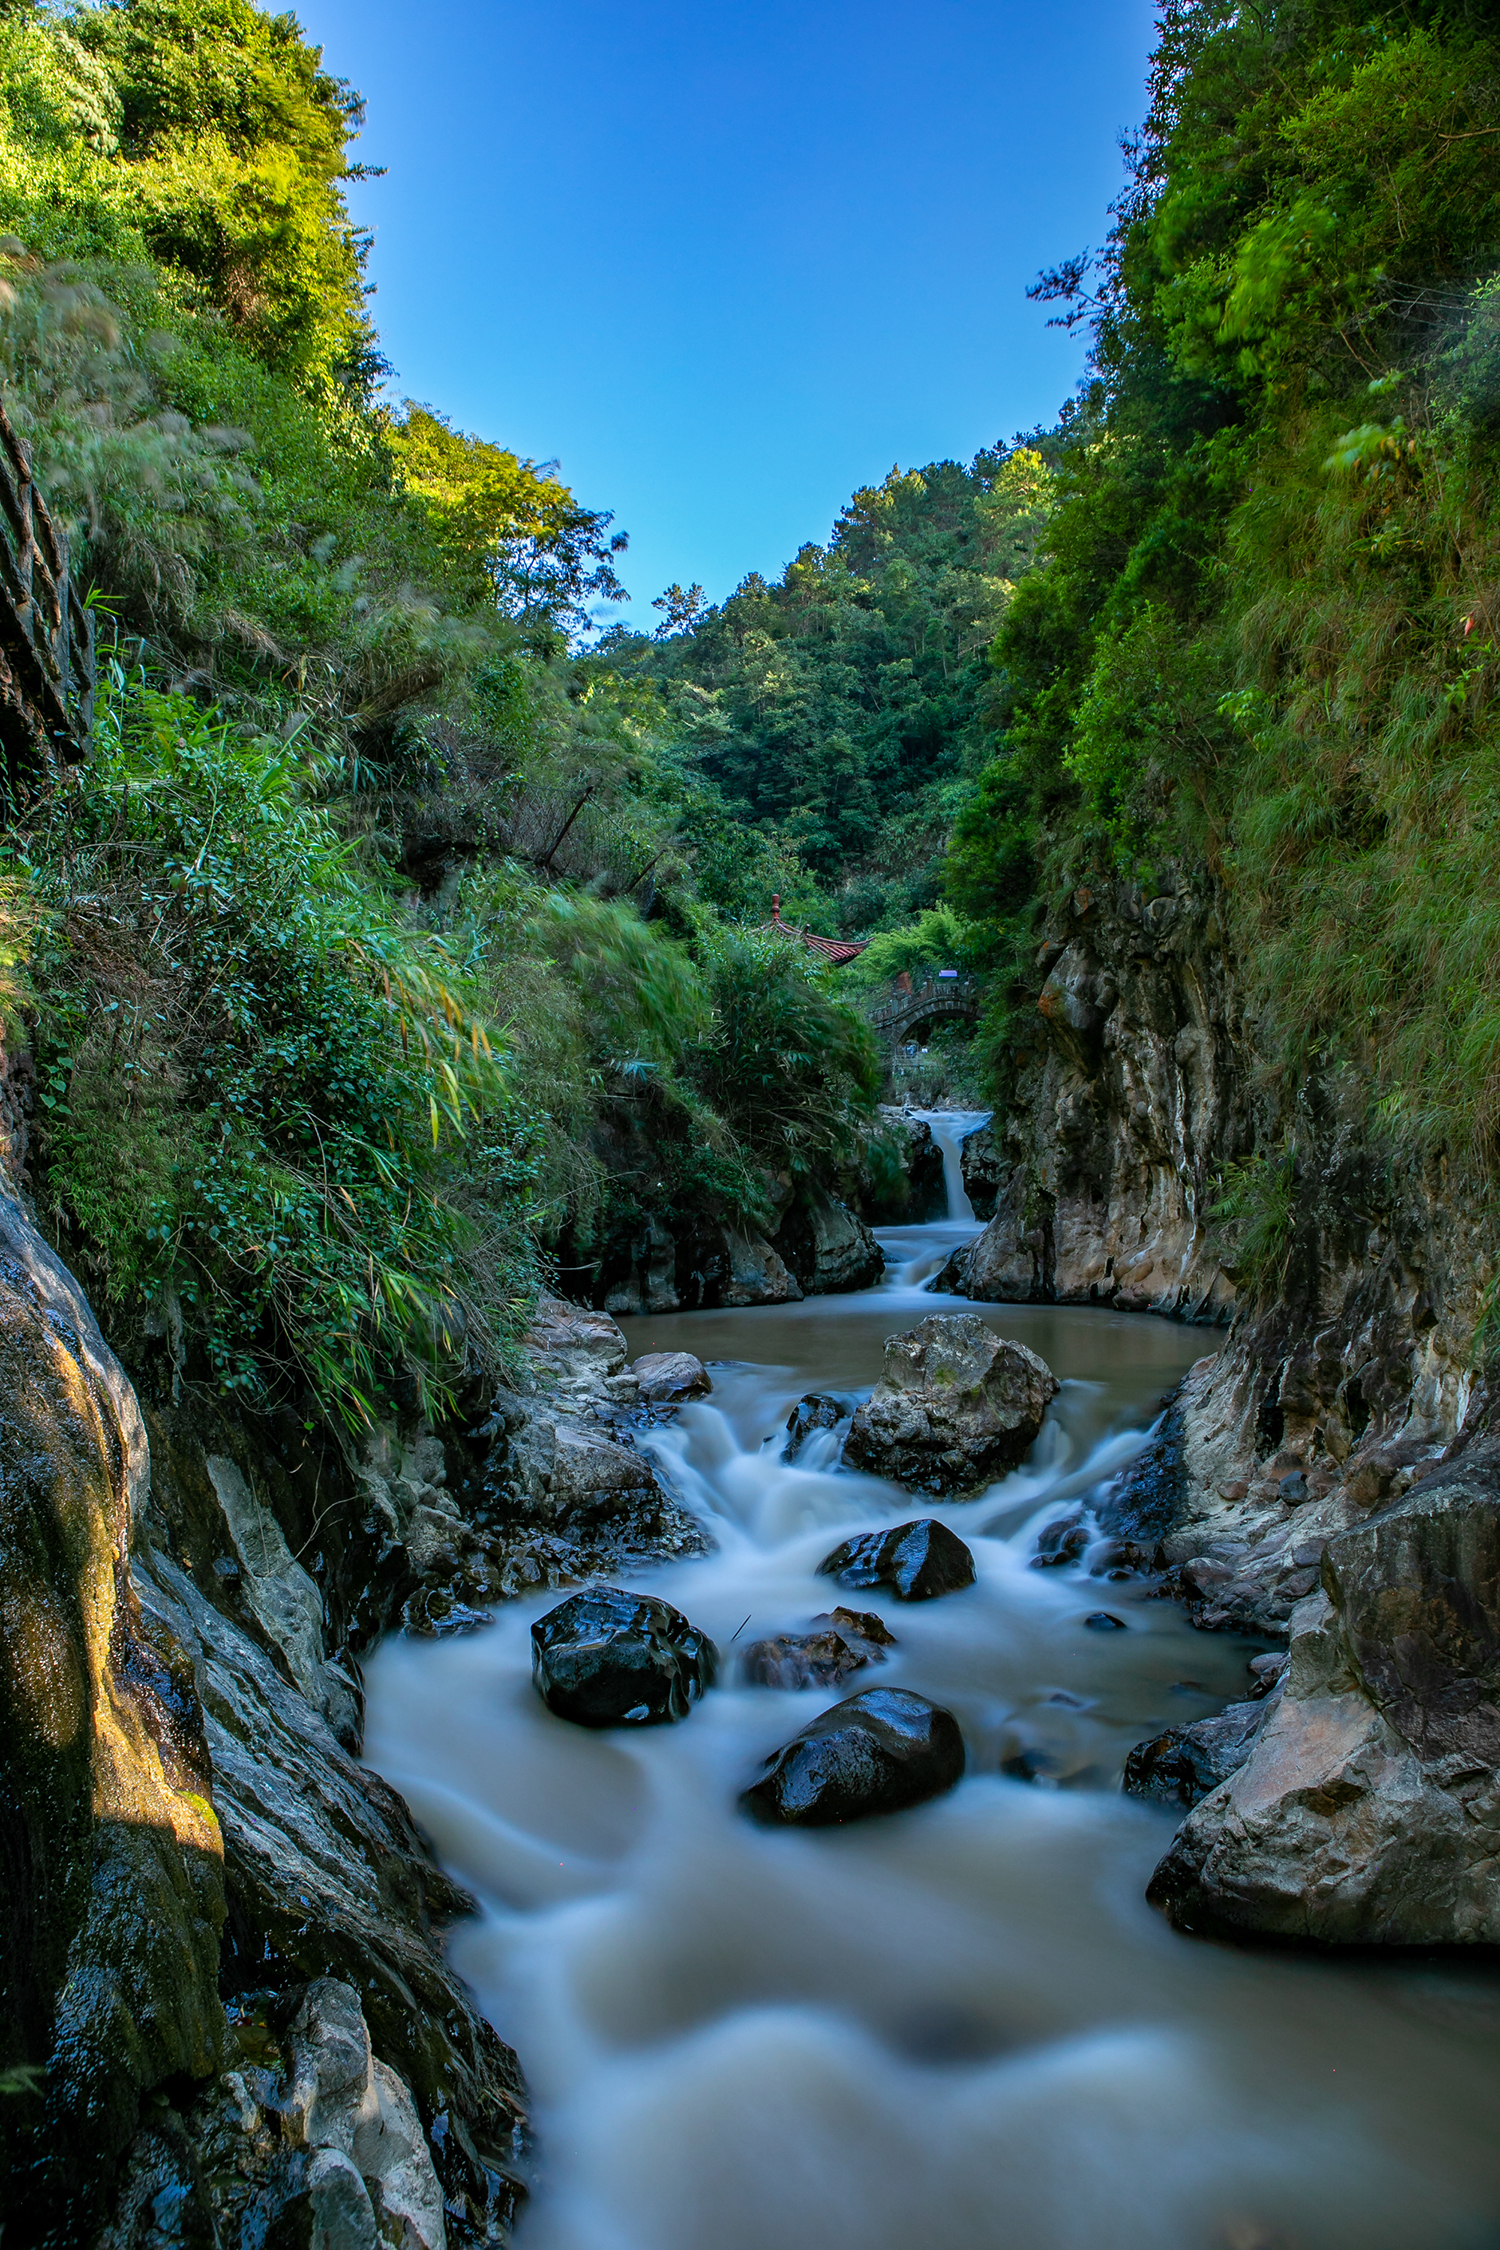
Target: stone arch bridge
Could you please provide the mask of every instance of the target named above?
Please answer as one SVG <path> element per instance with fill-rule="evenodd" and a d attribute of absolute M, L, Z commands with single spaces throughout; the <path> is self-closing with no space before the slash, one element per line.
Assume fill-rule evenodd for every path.
<path fill-rule="evenodd" d="M 956 1020 L 974 1022 L 978 1017 L 980 1005 L 980 979 L 963 975 L 944 977 L 932 975 L 920 982 L 903 977 L 889 993 L 866 1008 L 867 1019 L 883 1051 L 890 1056 L 934 1023 Z"/>

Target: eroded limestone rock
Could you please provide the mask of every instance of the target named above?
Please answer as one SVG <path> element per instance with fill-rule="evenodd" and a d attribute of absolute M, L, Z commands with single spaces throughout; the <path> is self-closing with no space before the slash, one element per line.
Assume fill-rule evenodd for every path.
<path fill-rule="evenodd" d="M 1182 1927 L 1221 1927 L 1345 1943 L 1495 1943 L 1500 1937 L 1500 1447 L 1493 1439 L 1473 1448 L 1382 1512 L 1327 1542 L 1319 1585 L 1292 1613 L 1289 1664 L 1246 1763 L 1192 1811 L 1152 1881 L 1151 1896 Z"/>
<path fill-rule="evenodd" d="M 1037 1436 L 1047 1406 L 1060 1385 L 1036 1353 L 993 1332 L 977 1314 L 932 1315 L 909 1332 L 887 1339 L 882 1379 L 855 1415 L 843 1457 L 847 1466 L 865 1468 L 917 1490 L 944 1492 L 973 1488 L 1022 1460 Z"/>

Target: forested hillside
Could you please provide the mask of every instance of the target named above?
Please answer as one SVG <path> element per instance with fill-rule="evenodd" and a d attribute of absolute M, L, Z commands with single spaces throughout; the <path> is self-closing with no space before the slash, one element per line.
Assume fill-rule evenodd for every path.
<path fill-rule="evenodd" d="M 437 406 L 384 407 L 360 241 L 343 205 L 361 107 L 291 23 L 230 0 L 130 0 L 124 5 L 4 11 L 0 376 L 115 650 L 94 764 L 18 811 L 6 888 L 12 1011 L 26 1011 L 39 1069 L 31 1178 L 57 1239 L 124 1318 L 168 1327 L 230 1383 L 308 1380 L 355 1417 L 407 1367 L 437 1383 L 448 1336 L 500 1353 L 547 1254 L 596 1279 L 609 1241 L 649 1223 L 760 1227 L 864 1158 L 876 1070 L 834 985 L 755 931 L 779 890 L 791 914 L 874 941 L 845 991 L 925 960 L 983 969 L 991 986 L 981 1059 L 1002 1098 L 1036 1045 L 1037 937 L 1051 903 L 1092 880 L 1199 869 L 1221 890 L 1268 1071 L 1347 1061 L 1379 1116 L 1467 1156 L 1494 1131 L 1500 1035 L 1495 967 L 1493 537 L 1500 395 L 1495 259 L 1497 36 L 1481 11 L 1172 6 L 1111 238 L 1040 285 L 1059 317 L 1092 327 L 1092 373 L 1054 431 L 865 488 L 773 584 L 754 574 L 718 607 L 671 587 L 654 636 L 613 623 L 622 535 L 557 472 L 456 431 Z M 1235 1192 L 1274 1205 L 1287 1156 L 1278 1145 Z M 762 1020 L 749 1045 L 725 1028 L 755 992 Z"/>
<path fill-rule="evenodd" d="M 1093 336 L 1091 374 L 1051 435 L 857 494 L 824 549 L 806 548 L 774 588 L 754 579 L 695 622 L 679 594 L 659 644 L 629 643 L 631 669 L 658 679 L 681 730 L 742 816 L 797 840 L 846 931 L 899 930 L 943 892 L 959 921 L 936 924 L 948 952 L 990 968 L 989 1084 L 1002 1096 L 1034 1044 L 1037 934 L 1049 902 L 1098 877 L 1159 878 L 1170 864 L 1204 871 L 1223 889 L 1269 1068 L 1347 1061 L 1391 1125 L 1468 1155 L 1493 1134 L 1500 1083 L 1495 844 L 1496 520 L 1500 458 L 1500 297 L 1494 277 L 1500 198 L 1500 42 L 1488 10 L 1420 5 L 1371 13 L 1325 0 L 1255 11 L 1189 0 L 1167 7 L 1142 130 L 1106 246 L 1044 276 L 1035 294 Z"/>
<path fill-rule="evenodd" d="M 825 909 L 848 935 L 894 926 L 937 901 L 946 839 L 990 745 L 996 695 L 989 654 L 1017 582 L 1033 563 L 1048 504 L 1050 440 L 982 452 L 968 467 L 948 460 L 906 473 L 895 467 L 881 485 L 854 493 L 825 547 L 806 545 L 774 585 L 754 573 L 719 607 L 703 610 L 700 589 L 668 589 L 665 623 L 655 643 L 616 627 L 608 645 L 626 672 L 656 683 L 677 732 L 740 821 L 784 838 L 829 898 Z"/>
<path fill-rule="evenodd" d="M 52 1236 L 135 1349 L 254 1397 L 304 1395 L 356 1425 L 398 1394 L 441 1404 L 466 1362 L 500 1367 L 556 1244 L 582 1287 L 643 1206 L 722 1225 L 756 1226 L 850 1159 L 873 1109 L 874 1067 L 860 1028 L 797 949 L 740 927 L 764 919 L 786 849 L 745 837 L 648 690 L 583 648 L 614 599 L 623 537 L 544 466 L 458 432 L 435 407 L 385 408 L 359 238 L 343 203 L 362 107 L 295 27 L 240 0 L 132 0 L 60 10 L 11 4 L 0 18 L 0 382 L 96 610 L 106 662 L 93 760 L 12 808 L 5 875 L 7 1002 L 36 1055 L 29 1181 Z"/>

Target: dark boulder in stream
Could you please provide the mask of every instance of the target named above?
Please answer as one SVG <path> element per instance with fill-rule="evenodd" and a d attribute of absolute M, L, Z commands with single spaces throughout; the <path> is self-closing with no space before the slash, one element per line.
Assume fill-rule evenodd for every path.
<path fill-rule="evenodd" d="M 842 1543 L 819 1564 L 819 1574 L 833 1576 L 852 1588 L 889 1587 L 900 1600 L 915 1601 L 935 1598 L 973 1584 L 976 1576 L 971 1551 L 948 1527 L 935 1519 L 917 1519 L 882 1532 L 862 1533 Z"/>
<path fill-rule="evenodd" d="M 574 1595 L 532 1625 L 533 1681 L 551 1711 L 561 1717 L 588 1727 L 659 1724 L 685 1718 L 693 1701 L 713 1683 L 717 1669 L 716 1646 L 672 1606 L 658 1598 L 607 1587 L 594 1587 Z"/>
<path fill-rule="evenodd" d="M 1229 1705 L 1224 1711 L 1190 1725 L 1171 1728 L 1130 1750 L 1122 1777 L 1124 1793 L 1162 1803 L 1192 1808 L 1247 1762 L 1256 1735 L 1267 1714 L 1267 1706 L 1257 1699 Z"/>
<path fill-rule="evenodd" d="M 786 1424 L 787 1440 L 781 1457 L 787 1461 L 795 1460 L 813 1435 L 818 1431 L 835 1429 L 849 1410 L 837 1397 L 812 1392 L 799 1400 L 789 1413 Z"/>
<path fill-rule="evenodd" d="M 843 1455 L 846 1466 L 865 1469 L 917 1490 L 939 1493 L 969 1490 L 1022 1461 L 1034 1441 L 1060 1382 L 1036 1353 L 995 1333 L 978 1314 L 931 1315 L 911 1331 L 886 1339 L 882 1379 L 855 1415 Z"/>
<path fill-rule="evenodd" d="M 763 1822 L 805 1826 L 831 1825 L 904 1809 L 940 1795 L 957 1784 L 965 1768 L 965 1751 L 958 1723 L 949 1711 L 908 1690 L 867 1689 L 823 1713 L 769 1759 L 764 1775 L 741 1795 L 741 1806 Z"/>
<path fill-rule="evenodd" d="M 814 1630 L 806 1634 L 786 1634 L 754 1642 L 744 1653 L 743 1666 L 746 1683 L 784 1690 L 798 1690 L 811 1686 L 832 1686 L 872 1662 L 884 1662 L 884 1649 L 896 1640 L 875 1613 L 856 1612 L 841 1607 L 813 1619 Z"/>

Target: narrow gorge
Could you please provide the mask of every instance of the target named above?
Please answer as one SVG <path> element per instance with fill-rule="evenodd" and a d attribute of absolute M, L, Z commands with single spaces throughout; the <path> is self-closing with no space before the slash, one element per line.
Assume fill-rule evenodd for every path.
<path fill-rule="evenodd" d="M 4 2250 L 981 2250 L 1481 2250 L 1500 2216 L 1500 1419 L 1500 822 L 1500 39 L 1481 8 L 1165 5 L 1106 240 L 1037 279 L 1079 381 L 1052 422 L 853 490 L 825 538 L 717 597 L 676 582 L 627 624 L 629 538 L 542 462 L 402 396 L 372 322 L 363 102 L 298 22 L 243 0 L 15 0 L 0 12 L 0 2232 Z M 460 7 L 445 68 L 492 68 L 494 27 Z M 534 346 L 554 314 L 506 300 Z"/>

